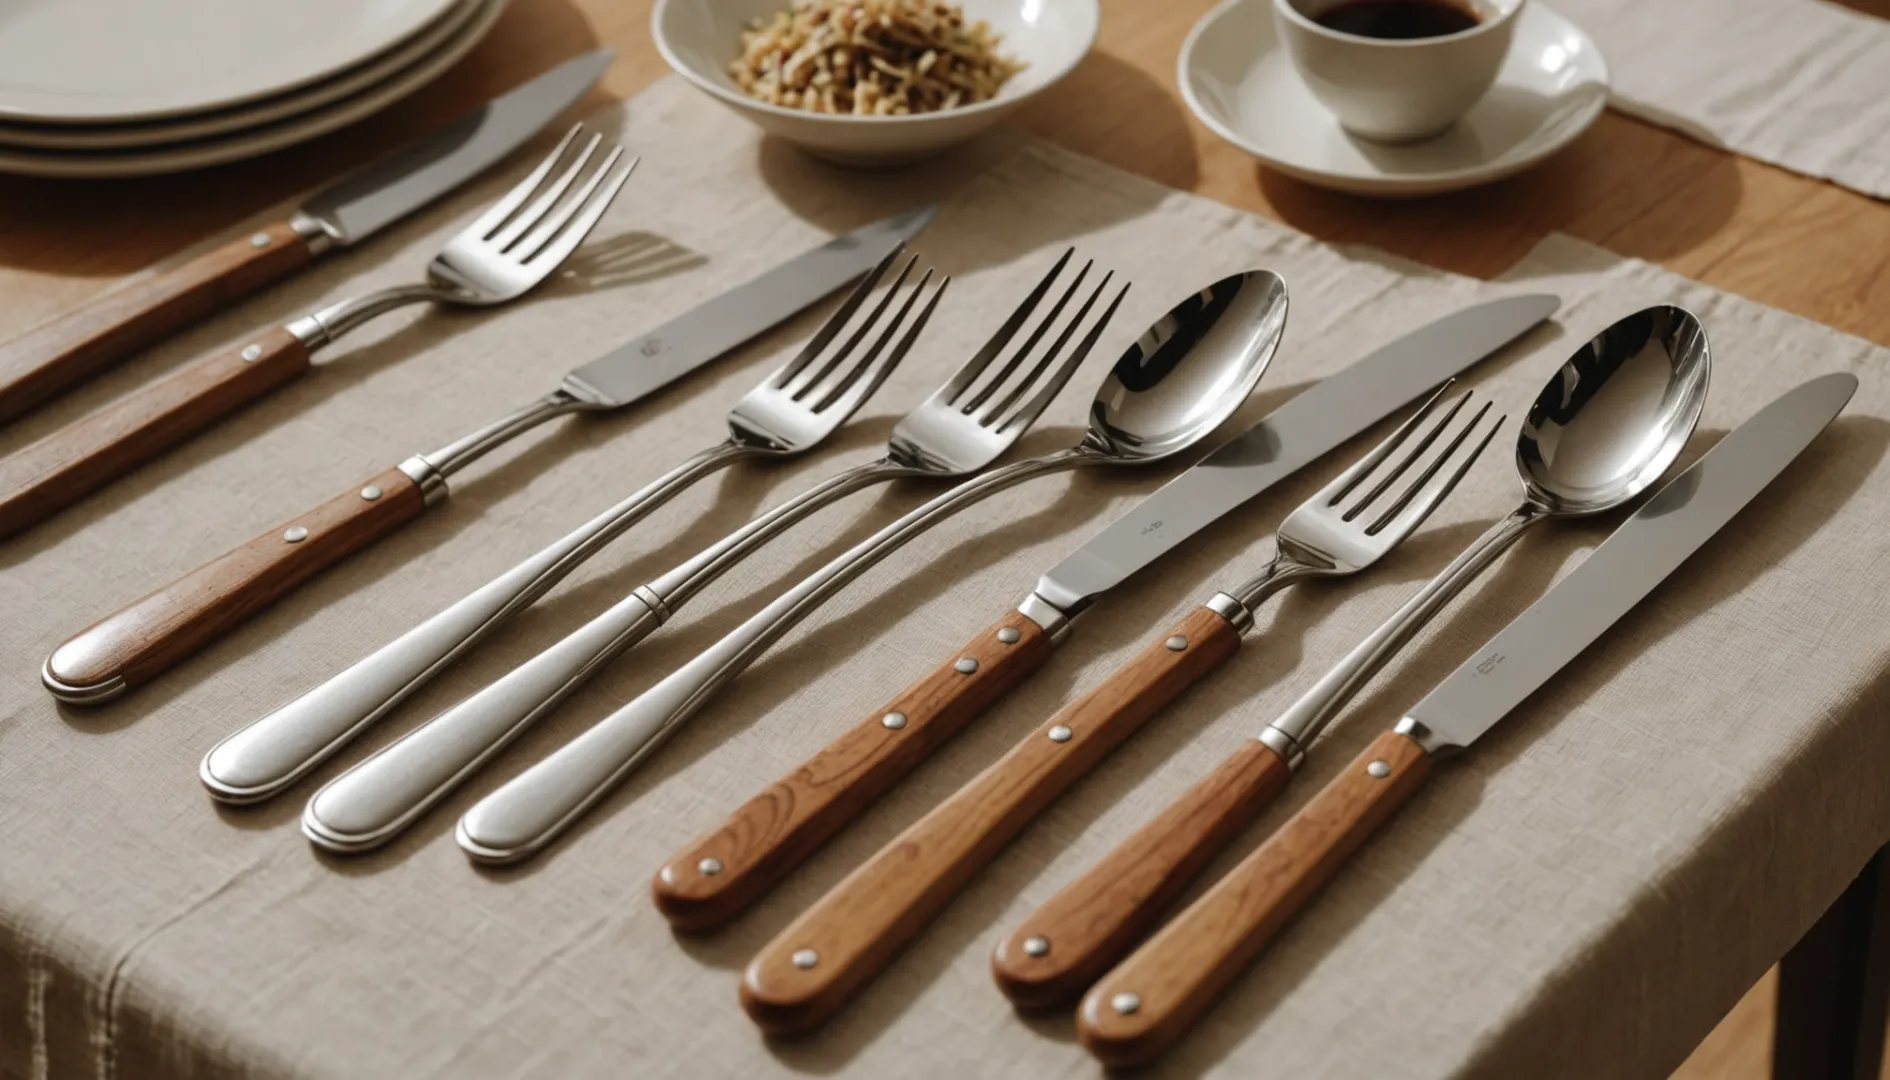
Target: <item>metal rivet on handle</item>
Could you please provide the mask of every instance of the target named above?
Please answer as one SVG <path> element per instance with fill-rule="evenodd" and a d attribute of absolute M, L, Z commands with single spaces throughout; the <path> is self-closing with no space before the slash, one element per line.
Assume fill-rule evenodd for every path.
<path fill-rule="evenodd" d="M 297 543 L 306 539 L 309 534 L 306 528 L 299 525 L 288 527 L 282 535 L 283 540 L 289 543 Z"/>
<path fill-rule="evenodd" d="M 794 967 L 805 970 L 814 968 L 818 962 L 818 955 L 813 949 L 802 949 L 792 953 L 791 962 Z"/>
<path fill-rule="evenodd" d="M 908 718 L 901 712 L 893 711 L 884 715 L 881 722 L 884 727 L 891 730 L 901 730 L 906 726 Z"/>
<path fill-rule="evenodd" d="M 378 485 L 369 485 L 360 490 L 360 496 L 363 500 L 370 501 L 375 501 L 382 497 L 383 491 Z"/>
<path fill-rule="evenodd" d="M 269 246 L 273 239 L 267 231 L 260 231 L 253 234 L 249 237 L 249 242 L 252 247 L 260 249 Z"/>
<path fill-rule="evenodd" d="M 1074 736 L 1071 728 L 1065 725 L 1056 725 L 1050 729 L 1047 735 L 1052 742 L 1063 743 L 1068 741 Z"/>
<path fill-rule="evenodd" d="M 1023 949 L 1028 956 L 1035 957 L 1045 956 L 1050 950 L 1050 943 L 1046 937 L 1039 935 L 1032 935 L 1024 940 Z"/>
<path fill-rule="evenodd" d="M 719 859 L 712 857 L 705 857 L 698 862 L 697 869 L 703 876 L 714 876 L 720 873 L 724 868 L 723 864 Z"/>
<path fill-rule="evenodd" d="M 997 637 L 1000 642 L 1006 644 L 1016 644 L 1021 638 L 1021 633 L 1016 627 L 1004 627 L 998 631 Z"/>
<path fill-rule="evenodd" d="M 1366 772 L 1374 778 L 1385 778 L 1391 774 L 1391 766 L 1385 760 L 1374 760 L 1368 764 Z"/>
<path fill-rule="evenodd" d="M 1188 639 L 1180 635 L 1175 635 L 1167 639 L 1165 643 L 1167 649 L 1171 651 L 1184 651 L 1188 646 Z"/>
<path fill-rule="evenodd" d="M 1132 1015 L 1139 1011 L 1141 1003 L 1138 995 L 1131 992 L 1121 992 L 1112 996 L 1110 1000 L 1111 1008 L 1119 1015 Z"/>
<path fill-rule="evenodd" d="M 975 673 L 978 669 L 978 663 L 976 659 L 969 657 L 961 657 L 954 665 L 955 670 L 960 673 L 967 674 Z"/>
<path fill-rule="evenodd" d="M 243 361 L 248 362 L 253 362 L 257 360 L 262 356 L 263 350 L 260 344 L 250 344 L 241 351 L 240 356 Z"/>

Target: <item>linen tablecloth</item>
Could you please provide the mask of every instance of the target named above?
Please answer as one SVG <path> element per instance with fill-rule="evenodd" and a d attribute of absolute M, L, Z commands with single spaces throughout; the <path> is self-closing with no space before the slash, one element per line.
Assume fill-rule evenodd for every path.
<path fill-rule="evenodd" d="M 1438 773 L 1165 1064 L 1175 1075 L 1663 1076 L 1803 930 L 1890 832 L 1886 666 L 1890 405 L 1880 348 L 1558 236 L 1490 284 L 1311 240 L 1284 227 L 1126 175 L 1012 132 L 903 174 L 840 173 L 771 142 L 672 79 L 597 119 L 644 162 L 588 249 L 535 299 L 483 315 L 425 312 L 375 323 L 304 380 L 0 550 L 0 1076 L 93 1076 L 1094 1076 L 1065 1018 L 1019 1020 L 989 981 L 987 951 L 1001 934 L 1254 732 L 1519 496 L 1507 443 L 1519 415 L 1565 354 L 1614 318 L 1655 301 L 1688 305 L 1709 327 L 1717 366 L 1693 456 L 1774 396 L 1816 373 L 1849 369 L 1864 381 L 1852 407 L 1759 501 L 1492 736 Z M 833 446 L 797 462 L 737 469 L 701 485 L 639 527 L 315 776 L 317 783 L 566 633 L 608 602 L 820 476 L 875 455 L 890 426 L 966 356 L 1066 244 L 1137 283 L 1097 354 L 1018 452 L 1052 449 L 1077 438 L 1091 386 L 1147 322 L 1191 289 L 1237 268 L 1273 267 L 1293 290 L 1286 346 L 1230 433 L 1383 342 L 1475 299 L 1518 290 L 1560 293 L 1557 318 L 1471 374 L 1511 412 L 1510 426 L 1433 521 L 1375 571 L 1278 599 L 1239 658 L 1168 711 L 1035 824 L 830 1029 L 800 1043 L 768 1044 L 735 1003 L 739 967 L 822 889 L 1192 606 L 1261 565 L 1276 521 L 1370 443 L 1360 439 L 1218 523 L 1098 604 L 1049 664 L 739 922 L 707 937 L 674 937 L 647 900 L 647 878 L 666 855 L 935 664 L 1023 596 L 1043 569 L 1180 469 L 1078 473 L 1016 488 L 951 520 L 857 582 L 762 659 L 547 855 L 505 873 L 474 869 L 451 842 L 451 823 L 472 801 L 683 661 L 792 581 L 938 488 L 915 483 L 856 498 L 790 532 L 714 587 L 390 848 L 351 860 L 316 856 L 296 828 L 310 784 L 257 809 L 216 807 L 195 778 L 206 748 L 476 586 L 722 433 L 724 411 L 819 324 L 816 310 L 620 415 L 570 419 L 478 463 L 420 523 L 328 574 L 153 685 L 98 711 L 61 710 L 36 683 L 45 653 L 81 625 L 387 464 L 440 443 L 553 385 L 561 372 L 823 238 L 929 197 L 945 206 L 917 247 L 955 280 L 926 338 Z M 1235 846 L 1247 850 L 1442 676 L 1605 537 L 1616 519 L 1540 529 L 1503 558 L 1337 720 L 1281 803 Z M 198 330 L 3 434 L 7 449 L 211 346 L 332 297 L 411 277 L 438 243 L 524 170 L 525 156 L 443 206 Z"/>

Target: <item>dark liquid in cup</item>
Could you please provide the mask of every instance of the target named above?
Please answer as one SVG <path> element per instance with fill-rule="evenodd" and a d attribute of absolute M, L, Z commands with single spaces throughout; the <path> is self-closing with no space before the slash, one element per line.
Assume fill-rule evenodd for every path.
<path fill-rule="evenodd" d="M 1330 30 L 1362 37 L 1399 40 L 1429 38 L 1459 33 L 1477 26 L 1481 21 L 1478 13 L 1466 3 L 1453 0 L 1349 0 L 1316 16 L 1314 21 Z"/>

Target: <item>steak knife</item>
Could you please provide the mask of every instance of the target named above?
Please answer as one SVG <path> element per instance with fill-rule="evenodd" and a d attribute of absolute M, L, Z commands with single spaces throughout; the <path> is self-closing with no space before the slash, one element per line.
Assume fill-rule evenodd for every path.
<path fill-rule="evenodd" d="M 271 224 L 159 273 L 144 275 L 0 344 L 0 421 L 18 416 L 78 382 L 216 312 L 268 284 L 299 270 L 332 249 L 349 247 L 466 182 L 528 140 L 592 86 L 615 57 L 602 48 L 573 59 L 476 108 L 424 138 L 345 177 L 313 196 L 286 220 Z"/>
<path fill-rule="evenodd" d="M 56 698 L 74 704 L 100 704 L 149 679 L 236 626 L 326 567 L 406 524 L 447 495 L 446 478 L 498 446 L 550 419 L 570 413 L 614 410 L 638 400 L 797 313 L 868 270 L 931 221 L 937 207 L 927 205 L 866 226 L 801 255 L 566 374 L 557 390 L 438 450 L 413 457 L 261 535 L 97 623 L 62 644 L 45 662 L 41 681 Z"/>
<path fill-rule="evenodd" d="M 1450 314 L 1389 344 L 1307 390 L 1146 499 L 1052 569 L 1018 608 L 975 637 L 948 661 L 735 811 L 727 821 L 669 859 L 651 884 L 656 905 L 674 925 L 692 930 L 721 924 L 753 902 L 984 709 L 1044 664 L 1054 646 L 1067 636 L 1071 621 L 1104 593 L 1204 527 L 1540 323 L 1560 305 L 1554 296 L 1524 295 L 1493 300 Z"/>
<path fill-rule="evenodd" d="M 1728 522 L 1795 459 L 1847 404 L 1859 382 L 1846 372 L 1809 380 L 1768 405 L 1659 491 L 1572 572 L 1474 654 L 1367 749 L 1264 844 L 1090 989 L 1078 1010 L 1078 1035 L 1091 1052 L 1110 1067 L 1150 1061 L 1180 1037 L 1298 910 L 1336 873 L 1340 866 L 1425 781 L 1434 758 L 1467 748 L 1589 646 Z"/>

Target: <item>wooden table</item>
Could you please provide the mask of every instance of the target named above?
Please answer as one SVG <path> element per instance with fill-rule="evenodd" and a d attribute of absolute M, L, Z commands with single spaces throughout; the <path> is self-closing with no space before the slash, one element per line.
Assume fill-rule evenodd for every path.
<path fill-rule="evenodd" d="M 1075 150 L 1169 185 L 1276 218 L 1323 240 L 1368 243 L 1440 268 L 1485 278 L 1501 272 L 1548 232 L 1558 230 L 1882 344 L 1890 345 L 1890 205 L 1737 156 L 1610 112 L 1573 146 L 1524 176 L 1472 191 L 1412 202 L 1377 202 L 1326 192 L 1262 169 L 1243 152 L 1220 141 L 1188 113 L 1176 89 L 1174 67 L 1181 40 L 1213 0 L 1106 0 L 1099 47 L 1068 80 L 1023 112 L 1023 123 Z M 261 160 L 183 176 L 120 182 L 52 182 L 0 177 L 0 336 L 7 336 L 91 295 L 125 275 L 395 145 L 569 56 L 603 43 L 618 51 L 617 62 L 580 110 L 633 94 L 667 71 L 647 35 L 651 0 L 515 0 L 490 37 L 444 77 L 416 96 L 355 127 Z M 1832 1008 L 1867 1008 L 1862 1054 L 1881 1044 L 1884 981 L 1855 962 L 1866 950 L 1881 870 L 1872 870 L 1785 964 L 1777 1075 L 1822 1075 L 1859 1044 L 1856 1033 L 1824 1031 Z M 1739 1062 L 1742 1075 L 1760 1074 L 1769 1034 L 1764 1014 L 1749 1002 L 1711 1044 L 1716 1066 Z M 1852 965 L 1850 993 L 1830 974 L 1847 962 Z M 1863 8 L 1890 7 L 1879 0 L 1855 0 Z M 1800 998 L 1797 985 L 1824 996 Z"/>

